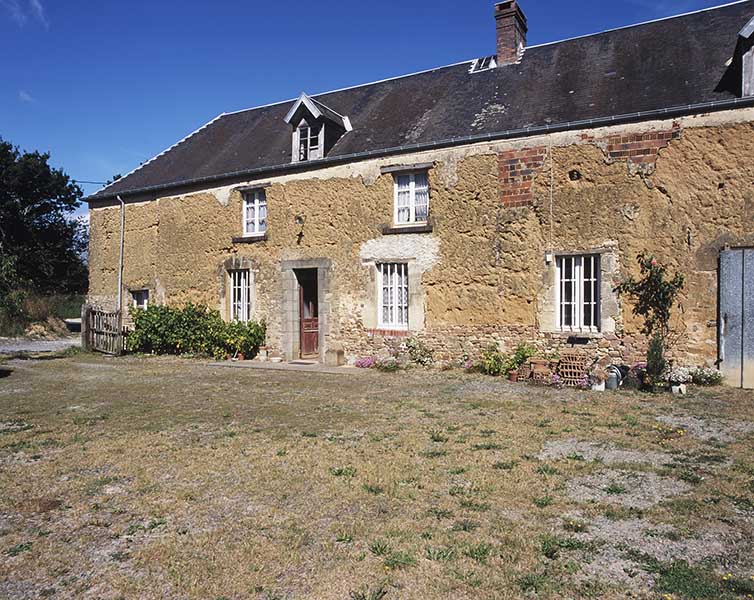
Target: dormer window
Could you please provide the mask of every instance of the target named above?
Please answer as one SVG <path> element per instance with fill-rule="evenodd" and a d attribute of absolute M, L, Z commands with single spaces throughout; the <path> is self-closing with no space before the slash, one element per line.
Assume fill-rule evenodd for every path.
<path fill-rule="evenodd" d="M 324 158 L 342 136 L 352 129 L 349 119 L 345 117 L 318 101 L 302 93 L 300 98 L 295 102 L 284 119 L 293 128 L 292 139 L 292 162 L 302 162 Z"/>
<path fill-rule="evenodd" d="M 490 56 L 481 58 L 474 60 L 469 73 L 475 73 L 488 70 L 495 68 L 497 64 L 494 56 Z"/>
<path fill-rule="evenodd" d="M 320 158 L 322 157 L 320 151 L 322 144 L 320 138 L 324 132 L 324 126 L 320 124 L 316 124 L 311 127 L 304 119 L 299 126 L 297 131 L 298 139 L 298 160 L 303 161 Z"/>

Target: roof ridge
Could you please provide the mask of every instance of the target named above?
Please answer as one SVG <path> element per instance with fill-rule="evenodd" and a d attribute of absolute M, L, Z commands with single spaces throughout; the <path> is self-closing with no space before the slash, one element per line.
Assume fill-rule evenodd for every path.
<path fill-rule="evenodd" d="M 221 118 L 227 114 L 225 113 L 221 113 L 200 127 L 196 129 L 169 147 L 165 149 L 148 160 L 140 164 L 129 172 L 117 179 L 110 182 L 95 192 L 91 196 L 98 194 L 104 191 L 109 187 L 113 185 L 117 182 L 130 176 L 148 165 L 160 157 L 166 154 Z"/>
<path fill-rule="evenodd" d="M 611 32 L 668 20 L 684 17 L 702 12 L 724 8 L 728 6 L 749 2 L 752 0 L 735 0 L 727 3 L 693 11 L 628 25 L 618 27 L 564 39 L 527 46 L 525 52 L 531 49 L 543 47 Z M 317 97 L 391 81 L 453 67 L 473 63 L 477 58 L 460 61 L 452 64 L 439 66 L 419 71 L 350 86 L 343 87 L 314 94 L 306 94 L 315 100 Z M 297 97 L 223 113 L 223 115 L 232 115 L 297 101 Z"/>
<path fill-rule="evenodd" d="M 306 95 L 315 100 L 319 97 L 335 93 L 387 82 L 432 72 L 471 63 L 477 59 L 468 59 L 451 64 L 430 68 L 415 72 L 374 81 L 344 87 L 313 94 Z M 274 106 L 296 101 L 300 96 L 297 97 L 271 103 L 223 113 L 225 115 L 232 115 L 240 113 Z M 739 0 L 743 2 L 749 0 Z"/>
<path fill-rule="evenodd" d="M 734 1 L 714 6 L 669 16 L 612 28 L 600 31 L 543 43 L 525 47 L 524 52 L 534 48 L 538 48 L 595 36 L 622 30 L 685 17 L 708 11 L 716 10 L 739 4 L 749 2 L 752 0 L 734 0 Z"/>

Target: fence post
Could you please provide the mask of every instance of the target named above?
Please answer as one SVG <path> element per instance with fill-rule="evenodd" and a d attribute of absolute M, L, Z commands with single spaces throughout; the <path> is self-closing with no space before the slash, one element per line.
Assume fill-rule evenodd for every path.
<path fill-rule="evenodd" d="M 81 346 L 84 351 L 90 351 L 91 349 L 89 341 L 89 308 L 88 304 L 84 303 L 81 308 Z"/>

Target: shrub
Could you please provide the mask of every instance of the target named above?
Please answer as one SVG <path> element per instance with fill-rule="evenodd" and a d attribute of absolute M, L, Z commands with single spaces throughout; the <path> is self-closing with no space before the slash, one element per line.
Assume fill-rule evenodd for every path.
<path fill-rule="evenodd" d="M 175 307 L 151 305 L 145 310 L 135 309 L 132 313 L 134 328 L 127 336 L 127 349 L 132 352 L 181 355 L 190 354 L 209 356 L 220 359 L 228 355 L 241 353 L 249 357 L 253 356 L 264 341 L 266 330 L 264 323 L 251 322 L 245 323 L 236 322 L 226 323 L 218 311 L 190 303 L 182 307 Z"/>
<path fill-rule="evenodd" d="M 392 357 L 382 359 L 378 360 L 375 364 L 375 368 L 379 371 L 384 372 L 395 372 L 400 370 L 401 366 L 399 362 L 396 358 Z"/>
<path fill-rule="evenodd" d="M 699 367 L 691 373 L 692 382 L 697 385 L 708 386 L 720 385 L 722 383 L 723 379 L 722 373 L 717 369 L 705 367 Z"/>
<path fill-rule="evenodd" d="M 505 374 L 506 364 L 506 358 L 499 350 L 496 345 L 492 344 L 487 350 L 482 353 L 480 367 L 483 373 L 493 376 L 499 376 Z"/>
<path fill-rule="evenodd" d="M 411 362 L 418 365 L 426 367 L 432 366 L 434 360 L 432 351 L 428 348 L 417 338 L 411 338 L 406 341 L 406 348 Z"/>
<path fill-rule="evenodd" d="M 480 369 L 486 374 L 494 376 L 507 375 L 512 371 L 517 370 L 535 354 L 535 349 L 525 344 L 519 344 L 512 355 L 507 357 L 501 353 L 494 343 L 482 354 Z"/>

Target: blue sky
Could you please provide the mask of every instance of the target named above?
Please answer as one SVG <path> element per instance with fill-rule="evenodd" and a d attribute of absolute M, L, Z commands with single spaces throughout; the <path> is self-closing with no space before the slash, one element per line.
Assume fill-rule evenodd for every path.
<path fill-rule="evenodd" d="M 418 71 L 495 53 L 493 0 L 381 0 L 372 2 L 336 0 L 306 2 L 162 0 L 116 2 L 108 0 L 0 0 L 0 136 L 25 149 L 52 152 L 51 162 L 78 180 L 104 181 L 116 173 L 124 174 L 221 113 L 292 98 L 302 92 L 315 93 Z M 533 45 L 718 5 L 722 0 L 520 0 L 529 22 L 528 44 Z M 82 185 L 86 194 L 95 192 L 99 185 Z"/>

